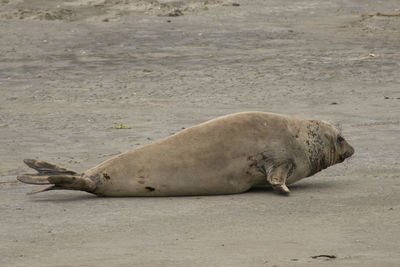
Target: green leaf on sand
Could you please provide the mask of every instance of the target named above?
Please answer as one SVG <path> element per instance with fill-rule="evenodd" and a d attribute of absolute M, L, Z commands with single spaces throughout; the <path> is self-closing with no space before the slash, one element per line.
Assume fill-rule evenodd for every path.
<path fill-rule="evenodd" d="M 130 129 L 133 127 L 129 126 L 122 124 L 115 124 L 114 127 L 116 129 Z"/>

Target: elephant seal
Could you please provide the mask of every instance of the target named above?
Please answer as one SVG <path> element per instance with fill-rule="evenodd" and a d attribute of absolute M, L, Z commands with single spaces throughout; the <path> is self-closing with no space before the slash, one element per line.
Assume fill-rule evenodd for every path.
<path fill-rule="evenodd" d="M 302 119 L 289 116 L 260 112 L 243 112 L 220 117 L 190 128 L 151 144 L 120 154 L 81 174 L 61 168 L 49 163 L 35 160 L 24 160 L 28 166 L 38 171 L 36 175 L 28 174 L 17 177 L 19 181 L 32 184 L 48 184 L 48 186 L 33 192 L 34 193 L 57 189 L 81 190 L 100 196 L 168 196 L 226 194 L 245 192 L 255 185 L 270 184 L 277 192 L 290 193 L 286 184 L 291 184 L 301 179 L 312 175 L 330 166 L 342 162 L 354 153 L 354 149 L 348 144 L 335 127 L 323 121 Z"/>

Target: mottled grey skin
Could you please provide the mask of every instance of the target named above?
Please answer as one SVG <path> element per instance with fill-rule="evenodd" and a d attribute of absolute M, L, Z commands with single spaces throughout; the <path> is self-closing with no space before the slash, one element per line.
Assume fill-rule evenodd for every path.
<path fill-rule="evenodd" d="M 166 196 L 228 194 L 245 192 L 255 185 L 270 183 L 276 191 L 289 194 L 286 184 L 291 184 L 303 178 L 310 176 L 351 156 L 355 151 L 340 135 L 339 131 L 331 125 L 322 121 L 301 119 L 277 114 L 258 112 L 245 112 L 221 117 L 190 128 L 152 144 L 141 147 L 119 155 L 85 172 L 80 176 L 74 176 L 74 181 L 65 185 L 69 177 L 60 175 L 50 176 L 48 181 L 56 186 L 48 189 L 73 189 L 83 190 L 101 196 Z M 73 185 L 79 181 L 79 185 Z"/>

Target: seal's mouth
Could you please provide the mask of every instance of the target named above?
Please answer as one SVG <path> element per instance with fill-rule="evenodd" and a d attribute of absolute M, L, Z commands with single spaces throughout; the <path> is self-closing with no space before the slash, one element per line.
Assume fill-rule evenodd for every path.
<path fill-rule="evenodd" d="M 353 147 L 351 146 L 350 145 L 350 149 L 344 153 L 344 157 L 347 158 L 351 157 L 354 153 L 355 151 Z"/>
<path fill-rule="evenodd" d="M 339 155 L 338 163 L 341 163 L 342 162 L 347 158 L 351 157 L 354 153 L 354 148 L 350 146 L 349 150 L 348 150 L 344 153 L 341 155 Z"/>

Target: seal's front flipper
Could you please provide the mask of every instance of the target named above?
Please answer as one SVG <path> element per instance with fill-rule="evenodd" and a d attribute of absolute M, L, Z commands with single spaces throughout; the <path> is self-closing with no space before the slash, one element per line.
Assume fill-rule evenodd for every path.
<path fill-rule="evenodd" d="M 53 164 L 41 161 L 31 159 L 27 159 L 23 161 L 30 167 L 34 169 L 39 172 L 36 174 L 25 174 L 17 177 L 18 180 L 24 183 L 40 185 L 44 184 L 48 184 L 49 186 L 33 191 L 27 194 L 33 194 L 51 190 L 61 189 L 76 190 L 86 191 L 91 193 L 95 190 L 96 186 L 94 182 L 88 178 L 82 176 L 73 171 L 68 170 L 64 168 L 59 167 Z"/>
<path fill-rule="evenodd" d="M 272 185 L 273 189 L 277 192 L 283 194 L 289 194 L 290 192 L 290 191 L 286 185 L 284 184 L 280 185 Z"/>
<path fill-rule="evenodd" d="M 272 186 L 274 190 L 282 194 L 288 194 L 291 192 L 290 191 L 286 185 L 286 180 L 288 176 L 289 176 L 293 169 L 293 164 L 289 162 L 287 162 L 273 168 L 269 174 L 267 176 L 267 180 Z"/>

